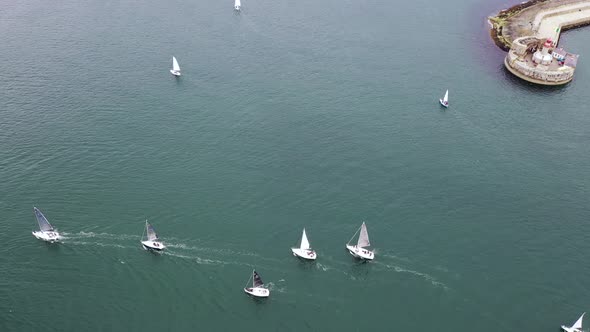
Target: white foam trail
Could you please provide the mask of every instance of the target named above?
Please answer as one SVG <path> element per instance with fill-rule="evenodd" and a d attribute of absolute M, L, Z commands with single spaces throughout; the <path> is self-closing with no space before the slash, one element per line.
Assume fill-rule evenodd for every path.
<path fill-rule="evenodd" d="M 162 254 L 170 256 L 189 260 L 193 260 L 197 262 L 198 264 L 215 265 L 226 265 L 230 264 L 241 265 L 248 265 L 242 263 L 236 262 L 232 262 L 216 260 L 204 258 L 197 256 L 190 255 L 186 255 L 178 253 L 169 250 L 167 251 L 163 251 Z"/>
<path fill-rule="evenodd" d="M 117 244 L 102 243 L 98 242 L 78 241 L 69 241 L 67 240 L 62 242 L 65 244 L 92 246 L 109 247 L 121 248 L 125 249 L 132 248 L 130 247 L 129 247 Z"/>
<path fill-rule="evenodd" d="M 397 256 L 393 254 L 381 254 L 380 257 L 392 258 L 398 260 L 404 261 L 406 262 L 410 262 L 412 261 L 408 258 L 402 257 Z"/>
<path fill-rule="evenodd" d="M 104 239 L 121 240 L 126 240 L 135 239 L 139 240 L 141 237 L 138 235 L 118 234 L 104 233 L 86 232 L 82 231 L 77 233 L 61 233 L 67 238 L 73 239 L 94 238 Z"/>
<path fill-rule="evenodd" d="M 179 249 L 181 251 L 194 251 L 204 253 L 211 253 L 217 255 L 223 255 L 235 257 L 236 256 L 243 256 L 256 257 L 257 259 L 273 261 L 280 261 L 278 260 L 262 256 L 253 252 L 235 251 L 229 249 L 221 249 L 209 247 L 200 247 L 188 245 L 184 243 L 175 243 L 165 242 L 165 245 L 169 248 Z"/>
<path fill-rule="evenodd" d="M 275 284 L 272 282 L 270 282 L 265 285 L 267 285 L 269 290 L 274 291 L 272 292 L 286 293 L 287 289 L 286 287 L 279 287 Z"/>
<path fill-rule="evenodd" d="M 381 262 L 374 262 L 377 264 L 383 266 L 387 267 L 386 268 L 395 270 L 396 272 L 413 274 L 414 275 L 421 277 L 426 280 L 430 282 L 435 286 L 443 287 L 444 289 L 448 289 L 448 287 L 443 283 L 439 281 L 430 275 L 429 274 L 413 270 L 404 268 L 399 266 L 386 264 Z"/>
<path fill-rule="evenodd" d="M 209 250 L 208 248 L 189 246 L 188 245 L 181 243 L 178 244 L 166 242 L 166 247 L 171 248 L 187 250 L 198 251 L 207 251 Z"/>
<path fill-rule="evenodd" d="M 316 266 L 317 269 L 320 269 L 325 272 L 331 269 L 331 268 L 320 263 L 317 263 Z"/>

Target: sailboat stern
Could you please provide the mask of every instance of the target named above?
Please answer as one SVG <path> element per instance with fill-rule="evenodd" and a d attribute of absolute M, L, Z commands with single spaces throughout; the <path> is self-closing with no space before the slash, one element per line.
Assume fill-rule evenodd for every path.
<path fill-rule="evenodd" d="M 249 288 L 244 288 L 245 293 L 246 293 L 252 296 L 257 297 L 264 298 L 269 297 L 271 291 L 263 287 L 251 287 Z"/>
<path fill-rule="evenodd" d="M 373 260 L 374 258 L 374 251 L 369 250 L 361 247 L 360 248 L 356 246 L 350 245 L 347 244 L 346 247 L 351 255 L 356 258 L 358 258 L 364 260 Z"/>
<path fill-rule="evenodd" d="M 144 249 L 149 250 L 160 251 L 166 248 L 166 247 L 162 242 L 158 241 L 152 241 L 148 240 L 146 241 L 141 241 L 141 243 Z"/>
<path fill-rule="evenodd" d="M 293 255 L 300 258 L 307 260 L 314 260 L 318 257 L 315 251 L 311 249 L 291 248 Z"/>
<path fill-rule="evenodd" d="M 57 231 L 34 231 L 33 230 L 32 235 L 38 239 L 41 240 L 52 243 L 60 241 L 62 237 L 61 236 Z"/>

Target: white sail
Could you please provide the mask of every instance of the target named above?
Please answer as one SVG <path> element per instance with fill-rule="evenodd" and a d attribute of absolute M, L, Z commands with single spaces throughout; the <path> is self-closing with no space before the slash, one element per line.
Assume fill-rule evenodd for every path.
<path fill-rule="evenodd" d="M 173 71 L 175 71 L 180 72 L 180 68 L 178 63 L 175 57 L 173 55 L 172 61 L 173 59 Z"/>
<path fill-rule="evenodd" d="M 240 10 L 241 6 L 241 0 L 235 0 L 235 3 L 234 7 L 236 10 Z"/>
<path fill-rule="evenodd" d="M 446 92 L 444 96 L 443 101 L 444 103 L 448 103 L 448 90 L 446 90 Z"/>
<path fill-rule="evenodd" d="M 304 228 L 303 231 L 301 242 L 300 249 L 304 249 L 305 250 L 311 249 L 310 244 L 307 238 L 306 233 Z"/>
<path fill-rule="evenodd" d="M 362 223 L 360 233 L 357 244 L 357 247 L 361 248 L 370 246 L 370 243 L 366 226 L 365 222 Z"/>
<path fill-rule="evenodd" d="M 146 221 L 146 226 L 147 238 L 149 241 L 153 241 L 158 240 L 158 237 L 153 226 Z"/>
<path fill-rule="evenodd" d="M 40 210 L 35 207 L 34 206 L 34 210 L 35 216 L 38 222 L 40 230 L 45 232 L 52 231 L 54 230 L 52 226 L 45 217 Z"/>
<path fill-rule="evenodd" d="M 583 313 L 580 317 L 574 324 L 572 327 L 572 329 L 578 330 L 582 330 L 582 324 L 583 318 L 585 313 Z"/>

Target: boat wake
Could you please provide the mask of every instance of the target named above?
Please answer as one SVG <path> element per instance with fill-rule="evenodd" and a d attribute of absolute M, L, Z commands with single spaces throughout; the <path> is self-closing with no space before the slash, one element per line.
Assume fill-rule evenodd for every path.
<path fill-rule="evenodd" d="M 204 265 L 217 265 L 251 266 L 255 265 L 263 267 L 267 270 L 274 270 L 283 271 L 276 268 L 276 263 L 283 263 L 282 260 L 265 257 L 253 252 L 245 251 L 237 251 L 226 248 L 217 248 L 186 243 L 181 239 L 167 238 L 170 242 L 166 241 L 167 250 L 160 253 L 164 255 L 195 262 Z M 139 235 L 86 232 L 82 231 L 77 233 L 62 233 L 64 244 L 83 246 L 138 250 L 139 247 Z M 449 289 L 446 285 L 428 273 L 418 271 L 414 269 L 401 266 L 412 261 L 407 258 L 398 256 L 388 253 L 378 255 L 381 259 L 370 263 L 379 268 L 390 270 L 400 273 L 407 273 L 421 278 L 438 287 Z M 314 264 L 315 268 L 323 272 L 341 273 L 354 280 L 358 279 L 355 275 L 348 272 L 344 268 L 348 264 L 325 255 L 323 262 Z M 286 292 L 286 288 L 280 287 L 273 283 L 269 283 L 269 287 L 274 291 L 281 292 Z M 262 262 L 267 262 L 272 264 L 259 264 Z"/>
<path fill-rule="evenodd" d="M 282 287 L 278 285 L 273 282 L 268 282 L 267 285 L 269 290 L 273 292 L 285 293 L 287 292 L 287 288 L 286 287 Z"/>
<path fill-rule="evenodd" d="M 66 238 L 65 237 L 62 241 L 63 244 L 79 245 L 88 246 L 93 246 L 118 248 L 127 249 L 131 248 L 133 247 L 110 243 L 105 243 L 90 241 L 81 241 L 73 240 Z"/>
<path fill-rule="evenodd" d="M 205 258 L 194 255 L 188 255 L 176 252 L 170 250 L 162 251 L 163 256 L 164 255 L 184 259 L 194 261 L 198 264 L 209 265 L 240 265 L 251 266 L 248 264 L 242 263 L 234 261 L 227 261 Z"/>
<path fill-rule="evenodd" d="M 316 266 L 316 268 L 321 270 L 325 272 L 329 270 L 331 270 L 331 268 L 327 266 L 320 263 L 317 263 Z"/>
<path fill-rule="evenodd" d="M 86 232 L 82 231 L 77 233 L 61 233 L 65 239 L 82 239 L 95 238 L 99 239 L 120 240 L 128 240 L 137 239 L 141 238 L 137 235 L 118 234 L 102 233 Z"/>
<path fill-rule="evenodd" d="M 253 252 L 245 251 L 238 251 L 226 248 L 220 248 L 210 247 L 203 245 L 184 243 L 186 240 L 167 237 L 163 240 L 167 248 L 159 254 L 194 261 L 198 264 L 215 265 L 227 265 L 252 266 L 255 260 L 257 265 L 262 262 L 274 263 L 269 265 L 274 265 L 282 260 L 265 257 Z M 136 250 L 141 247 L 139 243 L 140 236 L 133 234 L 114 234 L 103 232 L 88 232 L 83 231 L 75 233 L 62 233 L 63 243 L 73 245 L 95 247 L 105 247 Z"/>
<path fill-rule="evenodd" d="M 412 261 L 408 258 L 398 256 L 391 254 L 381 254 L 378 256 L 382 257 L 391 258 L 397 260 L 408 262 L 410 262 Z"/>
<path fill-rule="evenodd" d="M 275 259 L 262 256 L 258 254 L 253 252 L 243 251 L 235 251 L 227 248 L 221 249 L 220 248 L 195 246 L 190 245 L 183 243 L 175 243 L 165 242 L 167 248 L 176 249 L 181 253 L 178 254 L 183 254 L 183 252 L 196 252 L 214 256 L 243 257 L 249 257 L 254 258 L 258 261 L 267 261 L 280 262 L 280 260 Z"/>
<path fill-rule="evenodd" d="M 410 269 L 405 268 L 400 266 L 387 264 L 382 262 L 376 261 L 375 264 L 390 270 L 394 270 L 395 272 L 412 274 L 413 275 L 418 276 L 429 282 L 433 285 L 439 287 L 441 287 L 446 290 L 450 289 L 446 285 L 427 273 L 417 271 Z"/>

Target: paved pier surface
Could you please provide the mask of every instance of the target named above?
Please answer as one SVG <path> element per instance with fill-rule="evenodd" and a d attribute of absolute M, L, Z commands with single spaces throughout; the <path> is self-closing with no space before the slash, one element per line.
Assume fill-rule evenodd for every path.
<path fill-rule="evenodd" d="M 492 36 L 497 45 L 507 51 L 515 39 L 524 36 L 534 36 L 542 39 L 549 38 L 557 42 L 561 31 L 580 26 L 590 24 L 590 0 L 556 0 L 538 1 L 535 0 L 520 4 L 502 11 L 496 17 L 490 17 L 490 22 L 492 25 Z"/>

